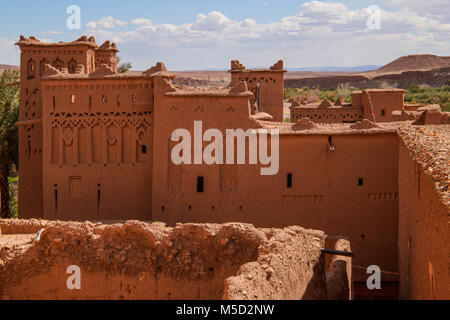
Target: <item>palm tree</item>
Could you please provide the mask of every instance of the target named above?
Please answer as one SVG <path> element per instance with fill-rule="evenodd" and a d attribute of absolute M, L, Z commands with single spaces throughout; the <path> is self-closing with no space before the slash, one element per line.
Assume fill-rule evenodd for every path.
<path fill-rule="evenodd" d="M 132 64 L 130 62 L 120 63 L 121 59 L 118 55 L 117 59 L 118 71 L 118 73 L 125 73 L 131 69 L 132 68 Z"/>
<path fill-rule="evenodd" d="M 1 207 L 0 218 L 9 218 L 11 214 L 9 204 L 10 200 L 9 189 L 9 176 L 13 165 L 18 166 L 18 130 L 15 124 L 18 120 L 19 112 L 19 86 L 15 85 L 10 85 L 19 82 L 19 71 L 5 70 L 0 76 L 0 183 Z"/>

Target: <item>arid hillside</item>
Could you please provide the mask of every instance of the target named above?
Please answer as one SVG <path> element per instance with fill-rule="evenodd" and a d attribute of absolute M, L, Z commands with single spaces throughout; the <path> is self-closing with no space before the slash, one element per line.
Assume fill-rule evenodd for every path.
<path fill-rule="evenodd" d="M 445 68 L 450 67 L 450 56 L 439 56 L 428 54 L 422 55 L 410 55 L 401 57 L 370 73 L 378 74 L 391 73 L 395 73 L 407 71 L 421 71 L 441 68 Z"/>
<path fill-rule="evenodd" d="M 17 66 L 13 66 L 9 65 L 0 64 L 0 74 L 5 70 L 10 69 L 14 69 L 18 70 L 19 68 Z"/>
<path fill-rule="evenodd" d="M 357 88 L 384 88 L 389 87 L 404 88 L 408 88 L 413 85 L 423 85 L 433 87 L 439 87 L 444 85 L 450 78 L 450 57 L 441 57 L 433 55 L 408 55 L 397 59 L 376 70 L 364 73 L 342 73 L 339 75 L 321 76 L 291 77 L 287 76 L 285 82 L 285 86 L 289 88 L 313 87 L 324 88 L 331 88 L 336 87 L 342 83 L 347 83 L 351 86 Z"/>

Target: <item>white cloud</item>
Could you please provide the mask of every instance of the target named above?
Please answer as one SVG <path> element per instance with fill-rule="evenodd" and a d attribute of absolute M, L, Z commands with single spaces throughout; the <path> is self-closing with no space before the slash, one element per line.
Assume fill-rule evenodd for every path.
<path fill-rule="evenodd" d="M 439 17 L 403 9 L 381 10 L 381 30 L 368 30 L 366 23 L 370 13 L 365 9 L 351 9 L 341 3 L 312 1 L 302 5 L 298 14 L 285 17 L 276 22 L 261 24 L 252 19 L 234 20 L 219 12 L 201 13 L 194 22 L 181 25 L 165 24 L 155 24 L 149 19 L 139 18 L 130 22 L 136 27 L 130 31 L 111 30 L 116 26 L 120 26 L 114 18 L 108 17 L 88 25 L 88 31 L 101 40 L 109 39 L 120 43 L 120 49 L 131 52 L 136 66 L 145 67 L 151 63 L 147 60 L 153 55 L 155 59 L 174 63 L 176 68 L 183 68 L 194 62 L 199 67 L 215 67 L 226 64 L 230 58 L 246 58 L 253 65 L 258 66 L 272 64 L 274 60 L 285 57 L 288 65 L 293 66 L 334 64 L 339 65 L 351 65 L 375 63 L 382 64 L 400 55 L 419 53 L 432 53 L 444 55 L 450 53 L 450 23 L 443 22 Z M 399 6 L 401 0 L 392 0 Z M 141 50 L 130 49 L 139 47 Z"/>
<path fill-rule="evenodd" d="M 150 19 L 140 18 L 136 18 L 138 19 L 134 19 L 131 23 L 139 26 L 151 26 L 152 24 L 151 20 Z"/>
<path fill-rule="evenodd" d="M 393 8 L 403 11 L 411 11 L 421 13 L 422 15 L 433 16 L 443 21 L 450 22 L 450 6 L 448 0 L 382 0 L 381 2 L 386 5 Z"/>
<path fill-rule="evenodd" d="M 62 33 L 63 32 L 52 30 L 47 30 L 49 31 L 45 31 L 40 34 L 47 35 L 58 35 Z"/>
<path fill-rule="evenodd" d="M 223 29 L 233 23 L 232 21 L 225 16 L 219 12 L 211 12 L 206 15 L 200 13 L 197 17 L 197 21 L 192 25 L 192 30 L 211 31 L 217 31 Z"/>
<path fill-rule="evenodd" d="M 0 64 L 18 65 L 19 63 L 19 51 L 20 51 L 18 47 L 14 45 L 15 43 L 18 39 L 14 39 L 2 37 L 0 37 Z"/>
<path fill-rule="evenodd" d="M 109 16 L 110 17 L 105 17 L 101 19 L 98 21 L 91 21 L 86 24 L 86 27 L 90 29 L 112 29 L 116 27 L 122 27 L 128 25 L 128 23 L 127 22 L 115 19 L 113 17 Z"/>

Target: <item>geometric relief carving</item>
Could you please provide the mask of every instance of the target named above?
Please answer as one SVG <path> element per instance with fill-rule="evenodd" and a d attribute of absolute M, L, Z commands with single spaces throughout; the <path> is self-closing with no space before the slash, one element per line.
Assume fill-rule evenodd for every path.
<path fill-rule="evenodd" d="M 183 164 L 178 165 L 174 164 L 171 158 L 172 149 L 177 143 L 170 140 L 168 142 L 168 168 L 167 175 L 168 173 L 167 182 L 167 187 L 169 191 L 178 192 L 182 191 Z"/>
<path fill-rule="evenodd" d="M 236 165 L 232 164 L 220 164 L 219 167 L 220 192 L 228 192 L 232 191 L 236 188 L 237 182 L 237 170 Z"/>
<path fill-rule="evenodd" d="M 311 204 L 318 204 L 322 203 L 325 197 L 324 195 L 282 195 L 283 199 L 290 200 L 296 203 Z"/>
<path fill-rule="evenodd" d="M 398 192 L 387 192 L 383 193 L 369 193 L 368 195 L 368 199 L 371 200 L 397 200 L 398 196 Z"/>
<path fill-rule="evenodd" d="M 148 146 L 146 146 L 147 134 L 151 125 L 149 117 L 152 112 L 122 112 L 76 113 L 63 112 L 59 113 L 51 113 L 50 116 L 52 128 L 52 163 L 57 163 L 61 165 L 93 164 L 94 163 L 106 165 L 111 164 L 144 162 L 146 158 L 141 154 L 143 149 L 146 151 Z M 140 147 L 145 145 L 145 149 Z"/>

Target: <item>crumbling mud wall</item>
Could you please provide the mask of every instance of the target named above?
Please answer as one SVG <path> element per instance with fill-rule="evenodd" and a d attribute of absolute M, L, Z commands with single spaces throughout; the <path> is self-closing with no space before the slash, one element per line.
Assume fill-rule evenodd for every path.
<path fill-rule="evenodd" d="M 170 228 L 161 223 L 149 223 L 130 221 L 120 224 L 54 222 L 43 222 L 44 228 L 37 240 L 36 235 L 20 235 L 11 233 L 31 230 L 28 221 L 15 220 L 16 228 L 2 220 L 1 227 L 8 225 L 8 234 L 0 234 L 0 299 L 239 299 L 327 299 L 327 290 L 323 256 L 321 250 L 325 243 L 325 233 L 294 227 L 283 229 L 256 229 L 252 225 L 235 223 L 225 224 L 185 224 Z M 78 266 L 80 271 L 80 289 L 69 290 L 72 274 L 67 273 L 69 266 Z M 34 231 L 42 226 L 35 223 Z"/>
<path fill-rule="evenodd" d="M 399 244 L 400 299 L 450 299 L 449 257 L 450 247 L 449 217 L 450 211 L 450 194 L 449 190 L 450 176 L 450 167 L 448 163 L 450 131 L 448 125 L 412 127 L 404 128 L 400 131 L 401 141 L 399 152 Z"/>

